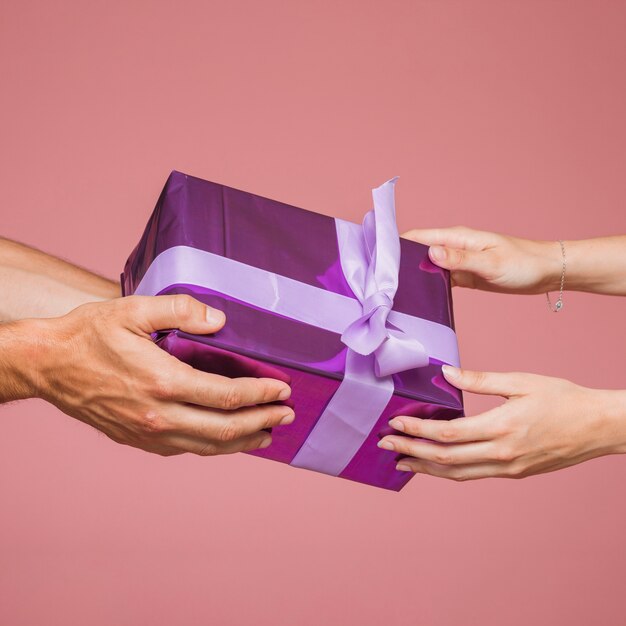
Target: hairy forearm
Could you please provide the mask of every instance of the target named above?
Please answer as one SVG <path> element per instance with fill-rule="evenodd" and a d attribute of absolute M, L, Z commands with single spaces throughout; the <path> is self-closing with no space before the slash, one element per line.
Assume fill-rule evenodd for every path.
<path fill-rule="evenodd" d="M 565 281 L 565 290 L 589 292 L 611 295 L 626 295 L 626 236 L 614 236 L 582 240 L 564 241 L 567 263 Z M 549 268 L 551 288 L 558 290 L 561 276 L 561 254 L 558 242 L 553 242 L 551 246 Z"/>
<path fill-rule="evenodd" d="M 36 329 L 32 327 L 36 322 L 32 319 L 8 323 L 0 323 L 0 403 L 27 398 L 35 395 L 36 377 L 33 370 L 30 366 L 38 362 L 38 351 L 37 347 L 39 339 Z"/>
<path fill-rule="evenodd" d="M 33 317 L 53 317 L 65 314 L 81 304 L 91 301 L 107 300 L 121 295 L 119 286 L 117 283 L 43 252 L 13 241 L 0 238 L 0 285 L 3 295 L 0 304 L 0 321 L 10 321 Z"/>

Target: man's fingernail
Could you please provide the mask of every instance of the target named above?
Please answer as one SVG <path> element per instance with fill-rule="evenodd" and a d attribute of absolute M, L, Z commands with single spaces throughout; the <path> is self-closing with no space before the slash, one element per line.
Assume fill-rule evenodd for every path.
<path fill-rule="evenodd" d="M 405 464 L 400 463 L 396 465 L 396 470 L 400 471 L 405 472 L 411 471 L 411 467 Z"/>
<path fill-rule="evenodd" d="M 382 439 L 377 443 L 378 447 L 388 450 L 393 450 L 394 448 L 393 443 L 387 440 Z"/>
<path fill-rule="evenodd" d="M 295 414 L 294 413 L 290 413 L 290 414 L 284 416 L 279 423 L 280 425 L 284 425 L 289 424 L 293 422 L 295 418 Z"/>
<path fill-rule="evenodd" d="M 268 437 L 264 439 L 259 446 L 259 449 L 267 448 L 272 442 L 272 438 L 270 437 Z"/>
<path fill-rule="evenodd" d="M 458 378 L 460 371 L 459 369 L 453 366 L 447 365 L 443 365 L 442 367 L 442 371 L 444 375 L 448 378 L 452 378 L 453 379 Z"/>
<path fill-rule="evenodd" d="M 433 246 L 429 248 L 429 252 L 432 259 L 436 261 L 445 261 L 447 254 L 446 248 L 439 246 Z"/>
<path fill-rule="evenodd" d="M 279 394 L 278 397 L 279 400 L 285 400 L 289 398 L 291 394 L 291 390 L 289 387 L 285 387 L 287 388 L 282 389 Z"/>
<path fill-rule="evenodd" d="M 388 422 L 391 427 L 395 429 L 400 431 L 404 431 L 405 427 L 402 421 L 396 418 L 394 418 Z"/>
<path fill-rule="evenodd" d="M 223 323 L 225 319 L 225 316 L 223 312 L 212 308 L 207 306 L 206 311 L 206 321 L 213 325 L 217 325 Z"/>

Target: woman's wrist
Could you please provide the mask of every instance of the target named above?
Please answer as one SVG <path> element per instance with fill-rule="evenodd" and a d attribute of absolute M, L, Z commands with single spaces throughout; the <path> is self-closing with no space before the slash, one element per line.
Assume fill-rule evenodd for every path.
<path fill-rule="evenodd" d="M 596 269 L 592 252 L 593 246 L 589 240 L 564 240 L 562 249 L 559 240 L 538 242 L 542 248 L 541 256 L 543 261 L 542 266 L 543 278 L 541 291 L 560 291 L 562 278 L 564 291 L 585 291 L 590 292 L 601 291 Z M 565 272 L 563 276 L 563 267 L 565 263 Z"/>
<path fill-rule="evenodd" d="M 556 291 L 560 291 L 563 271 L 563 254 L 559 241 L 537 241 L 533 242 L 536 247 L 535 256 L 540 259 L 540 268 L 539 272 L 540 278 L 538 282 L 536 292 L 541 293 Z M 567 266 L 566 268 L 565 284 L 567 282 Z"/>
<path fill-rule="evenodd" d="M 602 294 L 621 295 L 626 295 L 626 274 L 623 269 L 626 265 L 626 236 L 596 238 L 584 240 L 564 240 L 566 263 L 564 289 L 568 291 L 577 291 Z M 546 257 L 546 271 L 549 275 L 550 290 L 559 290 L 560 276 L 555 276 L 554 250 L 560 250 L 559 242 L 552 242 L 551 252 L 553 257 Z"/>
<path fill-rule="evenodd" d="M 592 405 L 589 410 L 591 414 L 595 411 L 599 418 L 594 427 L 601 434 L 602 448 L 599 454 L 626 454 L 626 390 L 589 390 L 592 394 Z"/>

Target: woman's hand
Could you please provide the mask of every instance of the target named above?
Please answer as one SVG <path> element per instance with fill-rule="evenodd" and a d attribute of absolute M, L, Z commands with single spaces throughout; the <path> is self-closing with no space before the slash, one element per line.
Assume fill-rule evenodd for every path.
<path fill-rule="evenodd" d="M 434 264 L 451 271 L 452 285 L 506 293 L 535 294 L 558 289 L 562 268 L 562 254 L 559 242 L 534 241 L 482 231 L 461 227 L 434 229 L 415 229 L 403 234 L 404 237 L 430 246 L 429 255 Z"/>
<path fill-rule="evenodd" d="M 0 364 L 14 380 L 12 399 L 40 397 L 55 405 L 65 413 L 93 426 L 115 441 L 163 455 L 191 452 L 201 455 L 214 455 L 266 447 L 271 441 L 271 435 L 264 429 L 294 421 L 293 409 L 273 402 L 289 398 L 290 388 L 285 382 L 267 378 L 230 378 L 196 370 L 167 353 L 152 342 L 150 334 L 161 329 L 177 328 L 190 333 L 206 334 L 218 331 L 225 322 L 225 315 L 187 295 L 152 297 L 131 296 L 106 302 L 83 304 L 62 317 L 47 319 L 29 319 L 7 324 L 0 336 L 4 356 L 12 361 Z"/>
<path fill-rule="evenodd" d="M 460 389 L 476 393 L 501 396 L 508 399 L 503 404 L 480 415 L 443 421 L 404 416 L 395 417 L 388 423 L 403 434 L 385 436 L 379 443 L 380 447 L 407 456 L 399 460 L 397 470 L 423 473 L 458 480 L 497 477 L 519 478 L 560 469 L 603 455 L 626 452 L 626 391 L 598 390 L 584 388 L 566 380 L 524 373 L 486 373 L 462 370 L 444 365 L 444 375 L 449 382 Z"/>

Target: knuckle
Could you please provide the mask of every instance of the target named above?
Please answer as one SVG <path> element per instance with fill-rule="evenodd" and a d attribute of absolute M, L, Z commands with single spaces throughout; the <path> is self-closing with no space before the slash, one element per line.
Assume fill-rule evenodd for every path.
<path fill-rule="evenodd" d="M 478 389 L 482 389 L 485 385 L 487 376 L 485 372 L 480 371 L 476 371 L 470 372 L 465 371 L 463 374 L 466 378 L 467 382 L 471 384 L 474 388 Z"/>
<path fill-rule="evenodd" d="M 125 298 L 119 298 L 113 305 L 109 311 L 101 310 L 102 317 L 105 318 L 101 321 L 108 321 L 117 317 L 124 317 L 132 319 L 139 319 L 143 312 L 143 306 L 142 301 L 139 296 L 128 296 Z"/>
<path fill-rule="evenodd" d="M 504 470 L 503 475 L 505 477 L 515 479 L 519 479 L 525 477 L 525 468 L 522 464 L 516 463 L 512 463 Z"/>
<path fill-rule="evenodd" d="M 186 320 L 190 319 L 193 315 L 194 309 L 194 302 L 192 296 L 182 294 L 174 296 L 172 305 L 174 314 L 177 319 Z"/>
<path fill-rule="evenodd" d="M 501 447 L 494 451 L 493 458 L 495 461 L 502 462 L 510 462 L 515 458 L 515 454 L 513 448 L 506 446 L 508 447 Z"/>
<path fill-rule="evenodd" d="M 154 410 L 148 410 L 139 417 L 139 429 L 145 434 L 149 436 L 159 435 L 169 431 L 169 427 L 167 422 L 163 415 L 159 412 Z"/>
<path fill-rule="evenodd" d="M 220 405 L 223 409 L 231 410 L 239 408 L 242 404 L 242 395 L 240 390 L 234 382 L 230 382 L 226 387 L 222 394 Z"/>
<path fill-rule="evenodd" d="M 124 298 L 120 298 L 116 303 L 116 308 L 120 309 L 130 316 L 135 317 L 142 311 L 143 307 L 143 300 L 138 296 L 129 296 Z"/>
<path fill-rule="evenodd" d="M 231 442 L 237 439 L 241 436 L 241 428 L 236 422 L 231 420 L 227 420 L 224 424 L 219 430 L 218 439 L 223 442 Z"/>
<path fill-rule="evenodd" d="M 266 382 L 260 381 L 253 381 L 255 394 L 259 398 L 259 402 L 264 403 L 274 401 L 277 397 L 278 394 L 276 388 L 270 384 Z"/>
<path fill-rule="evenodd" d="M 452 455 L 446 452 L 439 452 L 434 455 L 434 461 L 439 464 L 444 465 L 450 465 L 455 461 Z"/>
<path fill-rule="evenodd" d="M 174 392 L 174 388 L 171 376 L 160 373 L 155 375 L 151 383 L 151 392 L 153 397 L 162 400 L 167 400 L 172 399 Z"/>
<path fill-rule="evenodd" d="M 464 250 L 449 250 L 449 261 L 451 268 L 455 268 L 460 267 L 464 264 L 464 262 L 466 255 Z"/>
<path fill-rule="evenodd" d="M 458 431 L 452 428 L 447 428 L 442 430 L 439 435 L 439 439 L 444 442 L 448 442 L 457 440 L 459 435 Z"/>
<path fill-rule="evenodd" d="M 467 472 L 463 471 L 455 471 L 450 474 L 450 478 L 457 482 L 462 482 L 466 481 L 470 479 L 470 476 Z"/>
<path fill-rule="evenodd" d="M 287 414 L 285 411 L 284 407 L 277 407 L 279 408 L 266 411 L 262 419 L 262 424 L 261 429 L 267 429 L 277 425 L 280 420 Z"/>
<path fill-rule="evenodd" d="M 180 452 L 176 450 L 168 448 L 161 448 L 154 451 L 154 452 L 160 456 L 167 457 L 173 456 L 179 454 L 180 454 Z"/>
<path fill-rule="evenodd" d="M 214 443 L 210 442 L 204 445 L 198 450 L 197 454 L 204 457 L 217 455 L 219 452 L 218 447 Z"/>

